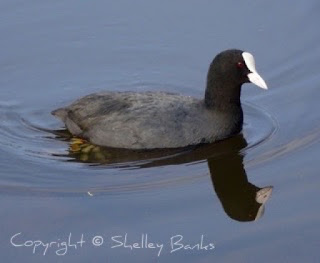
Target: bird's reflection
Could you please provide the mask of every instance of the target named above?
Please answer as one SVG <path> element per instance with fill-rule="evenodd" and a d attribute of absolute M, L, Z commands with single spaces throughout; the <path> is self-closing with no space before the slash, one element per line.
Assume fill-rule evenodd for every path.
<path fill-rule="evenodd" d="M 271 186 L 260 188 L 254 185 L 249 182 L 247 176 L 243 163 L 243 155 L 238 151 L 248 146 L 243 136 L 238 136 L 237 140 L 233 142 L 230 141 L 226 142 L 226 146 L 231 143 L 233 144 L 237 144 L 235 148 L 228 147 L 231 150 L 215 158 L 208 158 L 208 164 L 214 189 L 225 211 L 230 218 L 240 221 L 251 221 L 259 219 L 263 215 L 264 209 L 264 205 L 270 197 L 272 192 L 272 188 Z"/>
<path fill-rule="evenodd" d="M 264 210 L 264 206 L 270 197 L 272 192 L 272 186 L 269 186 L 261 188 L 249 183 L 243 163 L 244 154 L 242 152 L 247 147 L 247 143 L 242 133 L 229 139 L 214 144 L 171 150 L 157 150 L 149 151 L 129 150 L 109 148 L 103 148 L 84 144 L 78 148 L 71 144 L 68 156 L 73 161 L 83 162 L 111 166 L 111 167 L 140 168 L 156 167 L 160 166 L 181 164 L 207 160 L 213 186 L 225 212 L 231 218 L 238 221 L 251 221 L 259 219 L 263 214 Z"/>

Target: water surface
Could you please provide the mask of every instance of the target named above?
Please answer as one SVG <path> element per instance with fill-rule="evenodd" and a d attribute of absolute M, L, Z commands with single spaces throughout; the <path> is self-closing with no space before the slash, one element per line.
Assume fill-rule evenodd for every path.
<path fill-rule="evenodd" d="M 320 76 L 318 70 L 320 36 L 317 29 L 319 22 L 319 4 L 315 1 L 288 1 L 270 3 L 246 1 L 240 3 L 231 1 L 174 2 L 126 1 L 73 1 L 48 3 L 36 0 L 27 2 L 6 0 L 1 2 L 0 96 L 0 141 L 1 239 L 1 253 L 7 262 L 151 262 L 318 262 L 320 210 L 318 194 L 319 178 L 320 129 L 318 105 Z M 258 70 L 267 82 L 269 89 L 266 93 L 250 84 L 243 85 L 242 98 L 245 114 L 244 133 L 216 144 L 174 151 L 142 152 L 107 152 L 108 157 L 102 164 L 96 160 L 86 160 L 69 152 L 69 140 L 58 137 L 50 131 L 64 128 L 50 113 L 54 109 L 67 104 L 78 97 L 101 90 L 159 90 L 180 93 L 197 97 L 203 97 L 207 67 L 216 53 L 228 48 L 238 48 L 254 53 Z M 146 241 L 164 245 L 162 248 L 145 248 Z M 136 241 L 141 248 L 129 248 Z M 56 242 L 46 249 L 45 243 Z M 125 239 L 127 247 L 119 246 Z"/>

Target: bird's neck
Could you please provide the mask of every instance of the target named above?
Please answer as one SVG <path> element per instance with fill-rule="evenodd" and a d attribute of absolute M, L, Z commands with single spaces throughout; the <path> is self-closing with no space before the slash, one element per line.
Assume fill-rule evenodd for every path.
<path fill-rule="evenodd" d="M 240 98 L 241 92 L 241 84 L 235 84 L 232 80 L 224 79 L 217 77 L 212 78 L 208 78 L 204 101 L 205 105 L 208 109 L 216 110 L 228 112 L 229 111 L 242 111 Z"/>
<path fill-rule="evenodd" d="M 216 114 L 216 113 L 223 114 L 225 121 L 230 123 L 231 134 L 236 134 L 241 131 L 243 124 L 243 111 L 241 105 L 240 99 L 241 91 L 241 85 L 236 86 L 227 86 L 235 84 L 230 81 L 212 81 L 208 80 L 207 87 L 205 93 L 204 103 L 206 108 L 210 111 Z"/>

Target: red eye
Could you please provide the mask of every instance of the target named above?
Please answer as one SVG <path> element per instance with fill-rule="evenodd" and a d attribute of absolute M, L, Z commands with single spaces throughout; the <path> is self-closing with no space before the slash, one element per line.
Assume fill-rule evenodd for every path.
<path fill-rule="evenodd" d="M 245 68 L 245 66 L 244 62 L 241 61 L 237 63 L 237 67 L 241 69 Z"/>

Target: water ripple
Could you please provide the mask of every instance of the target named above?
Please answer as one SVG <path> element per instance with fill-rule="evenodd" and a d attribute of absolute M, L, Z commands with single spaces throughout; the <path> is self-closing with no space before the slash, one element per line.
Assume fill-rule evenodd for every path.
<path fill-rule="evenodd" d="M 0 142 L 2 146 L 1 150 L 10 161 L 8 165 L 13 169 L 7 169 L 7 173 L 0 181 L 0 188 L 2 193 L 19 194 L 29 194 L 45 196 L 57 195 L 114 194 L 148 191 L 153 189 L 176 186 L 189 185 L 198 180 L 208 179 L 208 172 L 200 172 L 197 167 L 205 165 L 207 158 L 215 158 L 224 154 L 231 150 L 248 151 L 268 141 L 275 132 L 277 125 L 270 115 L 253 104 L 244 103 L 245 121 L 243 134 L 247 141 L 247 146 L 237 146 L 237 137 L 214 144 L 180 150 L 160 151 L 153 153 L 141 153 L 131 156 L 127 151 L 121 156 L 117 151 L 117 157 L 111 161 L 102 165 L 98 163 L 84 163 L 68 154 L 68 140 L 62 139 L 58 140 L 55 134 L 50 133 L 57 124 L 56 120 L 48 114 L 47 110 L 27 111 L 16 104 L 0 103 L 0 117 L 2 121 L 0 125 Z M 271 157 L 263 155 L 260 159 L 265 159 Z M 160 172 L 159 166 L 163 167 Z"/>

